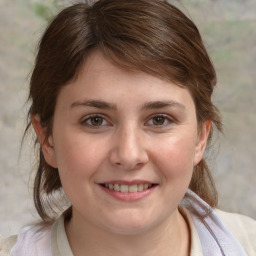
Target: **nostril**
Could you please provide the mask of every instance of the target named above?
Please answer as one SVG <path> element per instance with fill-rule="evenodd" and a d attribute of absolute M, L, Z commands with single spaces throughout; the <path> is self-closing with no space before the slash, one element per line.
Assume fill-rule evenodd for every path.
<path fill-rule="evenodd" d="M 121 168 L 128 170 L 134 170 L 140 168 L 145 165 L 148 161 L 148 155 L 146 151 L 145 151 L 143 147 L 142 148 L 134 147 L 132 150 L 131 148 L 127 146 L 127 147 L 120 142 L 117 146 L 112 149 L 109 156 L 109 159 L 112 165 Z"/>

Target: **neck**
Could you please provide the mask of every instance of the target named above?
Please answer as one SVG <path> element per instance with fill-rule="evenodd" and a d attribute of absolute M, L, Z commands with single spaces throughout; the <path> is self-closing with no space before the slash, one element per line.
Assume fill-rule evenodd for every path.
<path fill-rule="evenodd" d="M 183 216 L 177 211 L 165 221 L 159 224 L 154 227 L 135 234 L 121 234 L 107 231 L 83 220 L 82 224 L 76 217 L 74 214 L 72 218 L 66 225 L 66 230 L 68 239 L 74 256 L 89 255 L 105 256 L 107 255 L 116 256 L 121 254 L 123 256 L 138 255 L 151 256 L 155 255 L 164 256 L 189 256 L 190 243 L 189 228 Z"/>

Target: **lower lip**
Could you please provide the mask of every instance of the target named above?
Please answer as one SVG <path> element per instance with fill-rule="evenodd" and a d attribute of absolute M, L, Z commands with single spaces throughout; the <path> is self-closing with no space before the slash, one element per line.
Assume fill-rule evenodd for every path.
<path fill-rule="evenodd" d="M 148 196 L 152 193 L 156 186 L 154 186 L 148 189 L 138 192 L 130 193 L 120 192 L 113 190 L 111 190 L 100 185 L 99 185 L 101 189 L 107 193 L 114 198 L 123 201 L 131 202 L 133 201 L 137 201 L 142 199 Z"/>

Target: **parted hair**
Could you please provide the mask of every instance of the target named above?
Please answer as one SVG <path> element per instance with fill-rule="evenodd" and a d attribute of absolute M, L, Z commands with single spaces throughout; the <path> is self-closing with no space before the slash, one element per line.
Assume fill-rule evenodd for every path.
<path fill-rule="evenodd" d="M 203 43 L 199 32 L 194 23 L 186 15 L 173 5 L 164 0 L 100 0 L 89 3 L 78 3 L 64 9 L 49 23 L 39 43 L 36 59 L 30 82 L 29 100 L 30 108 L 28 116 L 39 115 L 41 124 L 44 128 L 48 136 L 51 134 L 56 102 L 59 92 L 67 83 L 76 78 L 82 66 L 91 52 L 96 49 L 101 51 L 107 59 L 119 67 L 131 70 L 138 70 L 171 82 L 188 89 L 195 103 L 198 125 L 207 120 L 211 120 L 212 125 L 208 142 L 208 147 L 212 136 L 213 129 L 222 130 L 221 120 L 218 111 L 212 102 L 211 98 L 213 90 L 216 84 L 216 76 L 214 68 Z M 38 156 L 38 163 L 34 181 L 34 201 L 36 209 L 44 222 L 49 223 L 56 217 L 53 205 L 58 201 L 53 195 L 59 192 L 62 194 L 62 187 L 58 171 L 47 163 L 42 152 L 38 139 L 34 139 Z M 213 179 L 205 160 L 203 158 L 194 169 L 192 179 L 189 187 L 192 190 L 213 207 L 217 206 L 217 193 Z M 26 131 L 32 126 L 29 117 Z"/>

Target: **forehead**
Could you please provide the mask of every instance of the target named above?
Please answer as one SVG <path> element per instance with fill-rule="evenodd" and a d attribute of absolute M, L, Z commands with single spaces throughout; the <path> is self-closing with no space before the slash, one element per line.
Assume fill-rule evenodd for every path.
<path fill-rule="evenodd" d="M 131 104 L 129 103 L 138 104 L 136 103 L 145 104 L 142 102 L 165 101 L 165 102 L 172 101 L 178 101 L 186 103 L 190 103 L 192 99 L 188 90 L 175 84 L 138 70 L 126 70 L 115 65 L 111 62 L 99 51 L 95 51 L 89 55 L 75 80 L 72 81 L 62 89 L 59 96 L 64 97 L 66 102 L 73 100 L 73 101 L 94 100 L 98 100 L 116 103 L 121 99 L 120 103 L 126 102 L 126 104 Z"/>

